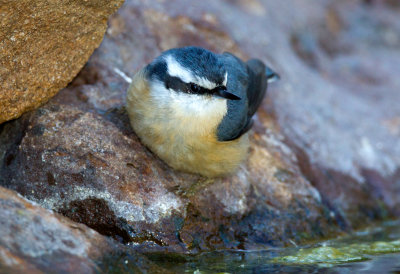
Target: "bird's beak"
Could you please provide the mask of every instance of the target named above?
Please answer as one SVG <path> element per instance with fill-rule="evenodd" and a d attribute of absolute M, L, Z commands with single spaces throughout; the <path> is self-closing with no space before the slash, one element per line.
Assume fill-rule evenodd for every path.
<path fill-rule="evenodd" d="M 218 87 L 214 90 L 217 92 L 213 93 L 220 97 L 231 100 L 240 100 L 242 99 L 238 96 L 234 94 L 227 91 L 225 87 Z"/>

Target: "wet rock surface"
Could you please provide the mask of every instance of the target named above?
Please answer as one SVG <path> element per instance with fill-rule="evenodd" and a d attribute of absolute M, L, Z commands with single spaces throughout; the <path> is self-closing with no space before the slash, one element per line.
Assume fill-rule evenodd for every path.
<path fill-rule="evenodd" d="M 89 228 L 84 225 L 73 222 L 68 219 L 43 208 L 23 198 L 13 191 L 0 187 L 0 273 L 97 273 L 109 270 L 118 271 L 129 268 L 132 272 L 137 271 L 163 273 L 160 268 L 151 263 L 146 257 L 127 250 L 121 245 Z"/>
<path fill-rule="evenodd" d="M 307 1 L 255 1 L 205 1 L 193 3 L 189 8 L 183 1 L 150 2 L 144 1 L 129 1 L 111 18 L 105 39 L 73 82 L 42 107 L 24 115 L 18 120 L 2 124 L 0 131 L 0 183 L 20 193 L 43 206 L 61 213 L 75 221 L 84 223 L 103 234 L 146 251 L 194 252 L 227 248 L 251 249 L 282 245 L 331 235 L 340 231 L 359 227 L 379 219 L 398 215 L 400 184 L 400 110 L 397 106 L 399 82 L 396 73 L 400 58 L 397 44 L 400 40 L 398 11 L 377 1 L 322 1 L 310 6 Z M 210 180 L 198 176 L 173 171 L 142 145 L 130 127 L 124 105 L 129 79 L 141 67 L 167 48 L 194 44 L 219 52 L 230 51 L 244 58 L 257 57 L 267 62 L 283 76 L 279 84 L 270 87 L 268 95 L 256 118 L 252 133 L 250 157 L 233 176 Z M 382 44 L 376 36 L 377 31 L 385 40 Z"/>
<path fill-rule="evenodd" d="M 38 107 L 67 85 L 73 79 L 89 58 L 95 49 L 100 43 L 106 30 L 108 17 L 117 10 L 123 2 L 122 0 L 105 1 L 100 0 L 87 2 L 77 1 L 60 1 L 56 2 L 42 1 L 29 1 L 23 0 L 19 1 L 1 0 L 0 5 L 0 104 L 0 123 L 19 117 L 23 113 Z"/>

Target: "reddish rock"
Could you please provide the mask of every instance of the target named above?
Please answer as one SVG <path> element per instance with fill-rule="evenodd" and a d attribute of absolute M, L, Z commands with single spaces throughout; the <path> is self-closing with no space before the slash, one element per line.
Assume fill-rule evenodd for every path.
<path fill-rule="evenodd" d="M 59 1 L 55 2 L 43 1 L 33 1 L 22 0 L 18 1 L 2 0 L 0 4 L 0 103 L 0 123 L 19 117 L 23 113 L 38 107 L 67 85 L 80 70 L 100 43 L 107 27 L 106 21 L 109 16 L 116 11 L 124 0 L 107 1 L 99 0 L 87 2 L 77 1 Z"/>
<path fill-rule="evenodd" d="M 152 264 L 148 259 L 129 250 L 89 228 L 84 225 L 72 222 L 68 219 L 43 208 L 21 197 L 17 193 L 0 187 L 0 273 L 97 273 L 101 271 L 114 270 L 149 271 L 157 273 L 166 272 Z"/>
<path fill-rule="evenodd" d="M 273 132 L 254 135 L 250 159 L 238 172 L 236 176 L 222 179 L 208 180 L 199 176 L 175 172 L 145 148 L 131 130 L 127 115 L 122 108 L 110 109 L 105 112 L 88 102 L 93 99 L 97 100 L 105 97 L 92 97 L 84 102 L 80 100 L 89 94 L 79 87 L 61 91 L 52 101 L 32 113 L 4 126 L 1 140 L 12 140 L 6 153 L 1 172 L 5 186 L 14 189 L 45 207 L 59 212 L 75 221 L 84 223 L 105 235 L 109 235 L 125 243 L 133 242 L 148 250 L 194 251 L 228 247 L 233 248 L 246 248 L 261 244 L 281 244 L 296 236 L 295 231 L 304 230 L 308 237 L 329 230 L 328 224 L 330 217 L 321 216 L 324 210 L 319 200 L 319 194 L 302 177 L 298 169 L 290 165 L 294 156 L 288 147 L 284 146 Z M 87 91 L 93 91 L 96 87 L 88 87 Z M 101 87 L 98 91 L 107 93 Z M 293 223 L 294 216 L 299 219 Z"/>
<path fill-rule="evenodd" d="M 307 1 L 254 1 L 248 7 L 245 1 L 199 1 L 189 7 L 182 1 L 149 2 L 145 1 L 129 1 L 110 19 L 107 34 L 101 46 L 75 80 L 43 107 L 3 126 L 0 136 L 0 182 L 46 207 L 57 211 L 76 221 L 84 223 L 102 233 L 144 250 L 161 250 L 189 252 L 228 248 L 246 249 L 287 244 L 330 235 L 390 216 L 397 216 L 400 202 L 400 154 L 398 92 L 398 27 L 397 12 L 384 5 L 357 1 L 322 1 L 310 6 Z M 140 144 L 130 126 L 124 107 L 129 78 L 140 68 L 166 48 L 190 44 L 200 45 L 219 52 L 229 50 L 243 57 L 258 57 L 270 64 L 282 77 L 280 82 L 270 88 L 267 98 L 258 113 L 252 133 L 250 157 L 232 177 L 208 180 L 199 176 L 175 172 Z"/>

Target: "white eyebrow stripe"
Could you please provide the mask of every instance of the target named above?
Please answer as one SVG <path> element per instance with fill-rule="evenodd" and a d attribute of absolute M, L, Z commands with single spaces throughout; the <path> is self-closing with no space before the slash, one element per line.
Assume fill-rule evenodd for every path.
<path fill-rule="evenodd" d="M 224 78 L 223 85 L 224 86 L 226 87 L 228 78 L 228 72 L 225 72 Z"/>
<path fill-rule="evenodd" d="M 177 77 L 179 78 L 186 83 L 188 83 L 193 82 L 194 78 L 192 72 L 186 69 L 182 66 L 170 55 L 169 55 L 164 58 L 167 64 L 168 75 L 172 76 Z"/>
<path fill-rule="evenodd" d="M 203 77 L 196 77 L 196 83 L 201 86 L 203 87 L 211 90 L 217 87 L 218 86 L 214 83 Z"/>
<path fill-rule="evenodd" d="M 169 75 L 172 76 L 180 78 L 183 82 L 188 83 L 195 83 L 202 87 L 212 90 L 218 86 L 217 84 L 203 77 L 198 77 L 195 75 L 189 70 L 183 67 L 173 56 L 169 55 L 168 55 L 164 58 L 167 64 L 167 70 Z M 227 73 L 225 73 L 224 86 L 226 86 L 227 78 Z"/>

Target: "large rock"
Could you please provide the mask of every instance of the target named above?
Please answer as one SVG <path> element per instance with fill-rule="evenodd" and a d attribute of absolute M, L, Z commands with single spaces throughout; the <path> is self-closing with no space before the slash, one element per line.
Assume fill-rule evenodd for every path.
<path fill-rule="evenodd" d="M 129 1 L 109 20 L 110 27 L 102 44 L 76 79 L 47 104 L 15 121 L 4 124 L 0 134 L 0 182 L 46 207 L 57 211 L 100 232 L 145 250 L 166 250 L 182 252 L 194 252 L 219 248 L 251 248 L 288 244 L 353 228 L 390 216 L 398 216 L 400 200 L 400 137 L 400 110 L 397 106 L 399 82 L 396 73 L 399 59 L 397 11 L 380 4 L 370 4 L 357 1 L 321 1 L 310 6 L 308 1 L 201 1 L 184 10 L 185 0 L 163 2 Z M 200 45 L 219 52 L 229 50 L 243 57 L 255 56 L 266 61 L 282 75 L 282 80 L 271 88 L 267 99 L 259 111 L 251 137 L 250 156 L 235 175 L 221 179 L 207 180 L 199 176 L 175 172 L 144 147 L 132 131 L 124 107 L 126 90 L 131 76 L 164 49 L 190 44 Z M 379 37 L 371 36 L 370 31 L 379 29 Z"/>
<path fill-rule="evenodd" d="M 256 127 L 258 133 L 254 133 L 250 159 L 234 176 L 222 179 L 208 180 L 199 176 L 175 172 L 145 148 L 131 130 L 128 118 L 122 107 L 112 108 L 123 103 L 123 97 L 110 99 L 111 94 L 120 94 L 121 86 L 115 88 L 90 86 L 65 89 L 44 106 L 12 123 L 5 124 L 0 138 L 7 149 L 1 171 L 4 185 L 15 190 L 45 207 L 63 214 L 78 222 L 84 223 L 105 235 L 110 235 L 123 242 L 133 242 L 148 250 L 164 249 L 185 252 L 230 247 L 250 248 L 258 244 L 282 244 L 293 238 L 312 237 L 329 231 L 328 223 L 331 219 L 329 213 L 325 214 L 318 192 L 304 179 L 296 165 L 290 164 L 296 161 L 290 149 L 281 143 L 280 136 L 272 132 L 264 133 L 261 124 Z M 114 83 L 119 78 L 108 78 L 107 82 Z M 296 235 L 296 231 L 303 231 L 303 235 Z M 102 97 L 97 97 L 94 93 L 101 93 Z"/>
<path fill-rule="evenodd" d="M 111 271 L 117 272 L 122 270 L 136 272 L 165 273 L 165 270 L 159 268 L 142 255 L 130 251 L 112 240 L 101 235 L 84 225 L 75 223 L 62 216 L 53 213 L 21 197 L 17 193 L 0 187 L 0 273 L 95 273 Z"/>
<path fill-rule="evenodd" d="M 18 117 L 23 113 L 37 107 L 53 96 L 73 79 L 86 62 L 95 49 L 101 42 L 107 26 L 106 22 L 108 17 L 122 4 L 123 0 L 106 1 L 102 0 L 89 1 L 46 1 L 42 0 L 33 2 L 28 0 L 15 1 L 11 0 L 1 0 L 0 23 L 0 123 Z"/>

